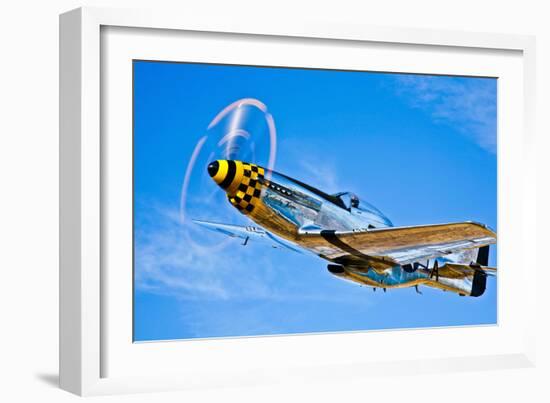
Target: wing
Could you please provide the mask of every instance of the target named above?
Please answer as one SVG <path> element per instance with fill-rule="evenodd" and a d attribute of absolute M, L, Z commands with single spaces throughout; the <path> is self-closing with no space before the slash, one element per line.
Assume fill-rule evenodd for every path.
<path fill-rule="evenodd" d="M 260 228 L 252 226 L 241 226 L 229 224 L 217 223 L 199 220 L 193 220 L 193 222 L 205 228 L 232 237 L 243 239 L 243 245 L 246 245 L 251 240 L 270 244 L 273 248 L 283 248 L 291 250 L 298 253 L 301 253 L 301 251 L 289 245 L 272 234 Z"/>
<path fill-rule="evenodd" d="M 496 234 L 484 225 L 472 222 L 461 222 L 444 224 L 374 229 L 365 229 L 350 231 L 331 231 L 327 230 L 305 231 L 300 234 L 300 240 L 317 254 L 343 265 L 368 265 L 375 268 L 384 268 L 396 265 L 403 265 L 415 262 L 453 254 L 482 247 L 496 242 Z"/>

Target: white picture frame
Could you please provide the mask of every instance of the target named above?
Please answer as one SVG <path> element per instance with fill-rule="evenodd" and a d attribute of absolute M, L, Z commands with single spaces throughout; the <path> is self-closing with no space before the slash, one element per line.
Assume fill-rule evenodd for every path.
<path fill-rule="evenodd" d="M 128 97 L 123 80 L 104 80 L 103 74 L 121 74 L 115 59 L 123 65 L 153 43 L 157 57 L 171 57 L 162 49 L 173 49 L 179 35 L 191 31 L 195 38 L 215 34 L 217 41 L 237 37 L 257 43 L 268 40 L 276 46 L 296 41 L 303 48 L 314 41 L 335 51 L 347 46 L 361 53 L 363 44 L 384 50 L 391 46 L 397 56 L 408 49 L 425 54 L 423 61 L 411 68 L 414 72 L 457 74 L 487 68 L 502 79 L 505 98 L 499 98 L 499 179 L 506 172 L 507 182 L 499 185 L 499 260 L 521 267 L 521 276 L 536 277 L 535 254 L 523 253 L 535 241 L 536 227 L 534 189 L 534 92 L 535 86 L 534 39 L 528 36 L 359 26 L 324 23 L 298 23 L 263 20 L 214 20 L 140 10 L 81 8 L 60 16 L 60 386 L 78 395 L 88 395 L 227 386 L 244 386 L 304 379 L 323 380 L 363 376 L 384 373 L 406 373 L 527 367 L 535 364 L 535 288 L 514 289 L 514 307 L 505 297 L 513 284 L 511 275 L 499 277 L 499 325 L 494 327 L 439 329 L 416 329 L 398 331 L 191 341 L 134 345 L 125 330 L 132 317 L 128 309 L 126 277 L 113 277 L 101 269 L 107 265 L 105 228 L 125 226 L 124 221 L 115 221 L 101 209 L 110 208 L 108 178 L 112 174 L 109 153 L 124 153 L 124 141 L 117 143 L 111 139 L 123 139 L 122 135 L 102 137 L 118 124 L 123 132 L 128 130 L 123 104 L 120 119 L 110 121 L 111 107 L 118 108 L 116 99 Z M 471 339 L 493 338 L 492 346 L 482 344 L 476 349 L 446 351 L 443 342 L 431 354 L 396 352 L 392 355 L 363 355 L 352 352 L 367 338 L 371 340 L 406 338 L 412 342 Z M 381 57 L 380 68 L 388 72 L 390 63 L 397 65 L 389 52 Z M 221 62 L 231 57 L 221 53 L 211 56 L 206 48 L 205 57 Z M 314 55 L 296 62 L 300 66 L 319 63 Z M 140 31 L 146 36 L 153 32 L 158 33 L 153 38 L 130 42 Z M 461 65 L 462 51 L 473 55 L 469 66 Z M 336 354 L 326 353 L 343 343 L 351 347 Z M 449 56 L 439 63 L 431 52 L 443 52 Z M 123 296 L 119 305 L 109 296 L 114 290 Z M 104 33 L 114 33 L 108 44 L 115 52 L 108 53 Z M 522 155 L 512 165 L 512 153 Z M 353 63 L 344 54 L 342 63 Z M 113 65 L 105 62 L 104 57 L 113 59 Z M 300 56 L 296 53 L 288 52 L 291 58 Z"/>

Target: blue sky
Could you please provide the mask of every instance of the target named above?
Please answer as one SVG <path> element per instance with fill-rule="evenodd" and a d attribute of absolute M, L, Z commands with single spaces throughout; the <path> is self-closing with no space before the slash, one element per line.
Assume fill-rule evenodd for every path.
<path fill-rule="evenodd" d="M 314 256 L 275 249 L 251 242 L 244 248 L 238 241 L 195 227 L 189 217 L 247 225 L 252 224 L 225 201 L 222 193 L 205 175 L 205 165 L 218 151 L 215 144 L 226 127 L 222 121 L 218 127 L 207 131 L 208 125 L 222 108 L 241 98 L 255 98 L 266 104 L 277 129 L 277 157 L 274 169 L 329 192 L 353 191 L 383 211 L 398 226 L 470 220 L 481 221 L 496 230 L 496 79 L 174 63 L 134 62 L 134 232 L 135 236 L 134 333 L 135 341 L 385 329 L 496 323 L 496 279 L 490 279 L 484 296 L 472 299 L 423 287 L 421 296 L 412 289 L 392 290 L 384 293 L 341 281 L 328 273 L 325 261 Z M 180 197 L 186 169 L 197 142 L 207 136 L 189 183 L 185 223 L 180 222 Z M 251 123 L 247 123 L 257 142 L 257 161 L 265 164 L 267 130 L 260 114 L 251 112 Z M 497 264 L 494 247 L 489 262 Z"/>

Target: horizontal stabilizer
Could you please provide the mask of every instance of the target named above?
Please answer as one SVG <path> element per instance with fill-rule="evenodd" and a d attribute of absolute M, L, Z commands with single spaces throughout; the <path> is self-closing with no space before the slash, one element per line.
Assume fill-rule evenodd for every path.
<path fill-rule="evenodd" d="M 486 287 L 487 275 L 495 276 L 497 269 L 485 266 L 475 266 L 460 264 L 447 263 L 441 270 L 445 270 L 449 273 L 453 273 L 458 276 L 463 275 L 469 275 L 472 279 L 472 286 L 470 294 L 471 296 L 476 297 L 481 296 L 485 291 Z"/>
<path fill-rule="evenodd" d="M 477 266 L 455 263 L 447 263 L 439 269 L 441 273 L 441 271 L 448 270 L 450 275 L 453 272 L 460 275 L 473 273 L 476 270 L 485 272 L 487 274 L 496 275 L 497 270 L 495 267 L 481 266 Z"/>

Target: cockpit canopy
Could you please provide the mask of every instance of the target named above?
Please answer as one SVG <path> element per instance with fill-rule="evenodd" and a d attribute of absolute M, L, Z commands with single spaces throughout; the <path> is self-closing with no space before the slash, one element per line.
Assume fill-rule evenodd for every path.
<path fill-rule="evenodd" d="M 391 221 L 379 210 L 371 204 L 359 198 L 355 193 L 349 192 L 341 192 L 331 195 L 334 197 L 340 199 L 345 208 L 351 211 L 353 209 L 360 212 L 373 215 L 378 217 L 380 222 L 385 225 L 392 226 Z"/>
<path fill-rule="evenodd" d="M 351 207 L 356 208 L 358 208 L 361 203 L 359 197 L 355 194 L 351 192 L 340 192 L 335 194 L 332 196 L 339 198 L 347 209 L 351 209 Z"/>

